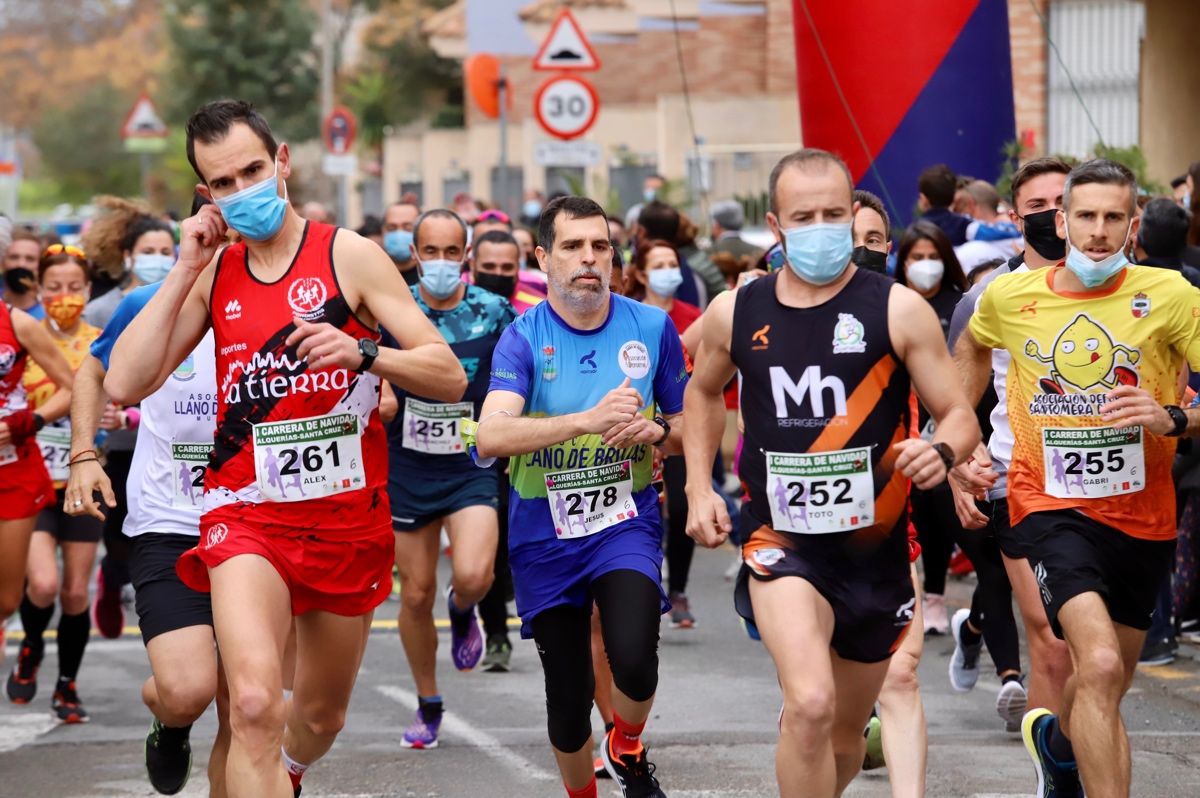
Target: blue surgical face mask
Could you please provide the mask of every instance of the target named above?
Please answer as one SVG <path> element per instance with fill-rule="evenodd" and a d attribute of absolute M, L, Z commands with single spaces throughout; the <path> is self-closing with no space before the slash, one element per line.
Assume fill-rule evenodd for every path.
<path fill-rule="evenodd" d="M 643 199 L 645 203 L 653 202 L 656 198 L 656 189 L 648 188 L 643 190 Z"/>
<path fill-rule="evenodd" d="M 535 219 L 539 217 L 543 208 L 539 201 L 531 199 L 526 201 L 522 207 L 522 215 L 528 219 Z"/>
<path fill-rule="evenodd" d="M 287 199 L 278 195 L 277 187 L 278 163 L 271 177 L 226 197 L 214 200 L 228 225 L 244 238 L 254 241 L 265 241 L 274 236 L 282 227 L 288 205 Z"/>
<path fill-rule="evenodd" d="M 1129 231 L 1128 229 L 1125 239 L 1121 247 L 1101 261 L 1095 261 L 1071 243 L 1068 234 L 1068 250 L 1065 261 L 1066 266 L 1080 281 L 1088 289 L 1094 288 L 1104 283 L 1129 265 L 1125 252 L 1128 243 Z"/>
<path fill-rule="evenodd" d="M 462 262 L 440 259 L 438 260 L 420 261 L 421 271 L 420 284 L 434 297 L 440 300 L 448 299 L 455 291 L 461 283 Z"/>
<path fill-rule="evenodd" d="M 157 253 L 139 253 L 133 257 L 132 272 L 142 284 L 152 284 L 163 280 L 176 261 L 174 256 Z"/>
<path fill-rule="evenodd" d="M 676 267 L 651 270 L 647 273 L 649 289 L 658 296 L 673 298 L 683 281 L 681 269 Z"/>
<path fill-rule="evenodd" d="M 411 231 L 400 229 L 385 233 L 383 241 L 384 249 L 393 260 L 400 262 L 408 261 L 411 257 L 411 251 L 410 246 L 413 241 L 413 235 Z"/>
<path fill-rule="evenodd" d="M 804 281 L 817 286 L 829 284 L 841 276 L 849 264 L 853 248 L 853 237 L 850 222 L 842 223 L 818 223 L 782 230 L 787 261 L 793 272 Z"/>

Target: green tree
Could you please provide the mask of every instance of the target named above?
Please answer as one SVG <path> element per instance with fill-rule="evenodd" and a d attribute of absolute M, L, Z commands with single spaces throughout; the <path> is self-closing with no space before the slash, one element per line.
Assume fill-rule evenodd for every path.
<path fill-rule="evenodd" d="M 317 136 L 319 123 L 318 60 L 314 15 L 310 3 L 300 0 L 170 0 L 167 11 L 168 32 L 171 45 L 171 103 L 167 112 L 175 122 L 183 122 L 201 104 L 215 99 L 236 98 L 255 103 L 281 138 L 303 140 Z"/>
<path fill-rule="evenodd" d="M 98 84 L 70 102 L 46 108 L 33 131 L 34 141 L 41 153 L 43 173 L 57 184 L 61 201 L 77 203 L 85 202 L 96 194 L 107 193 L 131 196 L 141 194 L 139 157 L 124 151 L 120 131 L 126 112 L 136 98 L 122 93 L 107 82 Z"/>
<path fill-rule="evenodd" d="M 461 126 L 463 119 L 463 89 L 461 63 L 439 57 L 428 44 L 421 27 L 433 14 L 451 4 L 451 0 L 371 0 L 364 5 L 375 14 L 363 33 L 364 54 L 358 69 L 349 77 L 343 95 L 357 116 L 363 141 L 370 147 L 378 147 L 383 141 L 386 127 L 404 125 L 436 112 L 434 124 L 443 127 Z"/>

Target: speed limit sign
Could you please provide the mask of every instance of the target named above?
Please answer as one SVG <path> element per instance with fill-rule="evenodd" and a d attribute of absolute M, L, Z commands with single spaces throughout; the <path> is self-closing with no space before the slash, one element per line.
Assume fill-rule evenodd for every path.
<path fill-rule="evenodd" d="M 594 123 L 599 109 L 599 99 L 593 86 L 581 77 L 562 75 L 550 79 L 541 85 L 534 99 L 536 119 L 550 135 L 566 140 L 577 138 L 589 130 Z"/>

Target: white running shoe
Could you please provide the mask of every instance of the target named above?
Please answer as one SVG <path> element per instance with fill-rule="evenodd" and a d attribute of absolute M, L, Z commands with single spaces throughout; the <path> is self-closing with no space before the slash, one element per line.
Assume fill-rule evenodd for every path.
<path fill-rule="evenodd" d="M 970 608 L 963 608 L 956 611 L 950 622 L 950 630 L 955 642 L 955 648 L 949 664 L 949 677 L 952 688 L 958 692 L 970 692 L 975 686 L 979 676 L 979 659 L 982 648 L 982 637 L 973 644 L 963 645 L 962 632 L 970 615 Z"/>
<path fill-rule="evenodd" d="M 1007 732 L 1019 732 L 1021 728 L 1021 723 L 1027 707 L 1027 693 L 1022 683 L 1017 680 L 1010 680 L 1002 685 L 997 697 L 996 706 L 997 713 L 1005 722 Z"/>
<path fill-rule="evenodd" d="M 925 635 L 946 635 L 949 631 L 949 624 L 943 595 L 927 593 L 923 598 L 924 631 Z"/>

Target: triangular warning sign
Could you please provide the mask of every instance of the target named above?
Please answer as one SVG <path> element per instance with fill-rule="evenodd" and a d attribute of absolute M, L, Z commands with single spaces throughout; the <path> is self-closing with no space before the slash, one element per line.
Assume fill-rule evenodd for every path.
<path fill-rule="evenodd" d="M 568 8 L 563 8 L 553 23 L 534 60 L 534 69 L 551 71 L 562 70 L 590 71 L 599 69 L 601 65 L 599 59 L 574 16 Z"/>
<path fill-rule="evenodd" d="M 164 137 L 168 134 L 168 130 L 155 105 L 148 95 L 142 94 L 136 102 L 126 118 L 121 130 L 121 138 L 141 138 Z"/>

